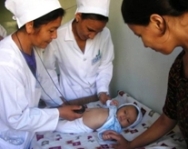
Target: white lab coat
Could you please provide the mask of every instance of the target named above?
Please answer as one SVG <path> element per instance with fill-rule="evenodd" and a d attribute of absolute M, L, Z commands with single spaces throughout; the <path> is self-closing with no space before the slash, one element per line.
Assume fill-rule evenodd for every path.
<path fill-rule="evenodd" d="M 100 92 L 109 92 L 109 85 L 112 78 L 113 66 L 112 62 L 114 58 L 114 47 L 111 39 L 111 35 L 109 29 L 105 27 L 102 32 L 97 34 L 94 39 L 89 39 L 87 40 L 84 53 L 81 51 L 76 42 L 72 30 L 72 20 L 66 24 L 62 26 L 58 29 L 58 35 L 57 39 L 53 40 L 50 44 L 45 51 L 44 56 L 44 61 L 47 68 L 57 72 L 56 68 L 57 64 L 60 75 L 60 87 L 62 95 L 68 100 L 70 100 L 99 93 Z M 56 77 L 55 75 L 51 78 Z"/>
<path fill-rule="evenodd" d="M 50 131 L 55 130 L 58 122 L 59 117 L 59 113 L 57 109 L 41 109 L 37 108 L 41 94 L 41 90 L 40 86 L 38 86 L 35 78 L 31 72 L 22 54 L 10 35 L 3 40 L 1 41 L 0 46 L 0 110 L 1 108 L 0 117 L 0 134 L 4 133 L 9 130 L 10 135 L 15 134 L 19 137 L 24 138 L 24 144 L 15 146 L 9 143 L 0 138 L 0 149 L 26 149 L 28 146 L 35 131 Z M 40 69 L 41 65 L 37 65 L 37 69 Z M 38 58 L 36 58 L 37 63 L 39 63 Z"/>

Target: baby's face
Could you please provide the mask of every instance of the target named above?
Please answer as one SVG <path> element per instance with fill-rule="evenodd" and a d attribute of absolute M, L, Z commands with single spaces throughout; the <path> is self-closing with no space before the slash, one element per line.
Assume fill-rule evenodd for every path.
<path fill-rule="evenodd" d="M 136 107 L 135 107 L 131 105 L 126 105 L 128 106 L 125 106 L 121 108 L 117 111 L 117 115 L 118 121 L 119 121 L 122 128 L 125 128 L 129 126 L 134 123 L 137 118 L 137 111 Z"/>

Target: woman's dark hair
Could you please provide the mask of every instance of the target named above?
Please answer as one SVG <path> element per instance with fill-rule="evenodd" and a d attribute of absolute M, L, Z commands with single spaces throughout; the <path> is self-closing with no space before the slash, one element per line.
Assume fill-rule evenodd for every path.
<path fill-rule="evenodd" d="M 54 10 L 51 12 L 41 17 L 34 20 L 34 27 L 37 28 L 44 24 L 46 24 L 58 18 L 59 17 L 66 15 L 65 14 L 65 10 L 63 8 L 59 8 L 59 9 Z"/>
<path fill-rule="evenodd" d="M 162 16 L 162 15 L 177 16 L 181 15 L 186 12 L 188 11 L 188 0 L 123 0 L 121 8 L 122 15 L 125 23 L 130 24 L 143 25 L 147 25 L 149 24 L 150 16 L 153 14 L 158 14 Z"/>
<path fill-rule="evenodd" d="M 82 20 L 83 19 L 88 19 L 97 20 L 101 21 L 108 22 L 109 18 L 102 15 L 96 14 L 91 14 L 81 13 Z"/>
<path fill-rule="evenodd" d="M 34 28 L 37 28 L 44 24 L 46 24 L 58 18 L 59 17 L 61 17 L 65 15 L 65 10 L 63 8 L 59 8 L 57 9 L 56 9 L 45 15 L 40 17 L 41 18 L 38 18 L 34 20 L 33 19 L 34 24 Z M 25 25 L 20 28 L 20 29 L 24 29 L 25 27 Z"/>

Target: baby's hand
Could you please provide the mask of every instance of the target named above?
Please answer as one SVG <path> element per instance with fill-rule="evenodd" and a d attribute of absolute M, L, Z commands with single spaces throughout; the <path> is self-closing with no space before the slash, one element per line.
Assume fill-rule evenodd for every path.
<path fill-rule="evenodd" d="M 113 99 L 112 101 L 111 99 L 110 105 L 118 106 L 119 104 L 119 102 L 118 101 Z"/>
<path fill-rule="evenodd" d="M 111 99 L 110 98 L 109 95 L 106 94 L 108 93 L 102 92 L 100 93 L 99 94 L 99 99 L 103 105 L 104 104 L 105 104 L 107 100 Z"/>

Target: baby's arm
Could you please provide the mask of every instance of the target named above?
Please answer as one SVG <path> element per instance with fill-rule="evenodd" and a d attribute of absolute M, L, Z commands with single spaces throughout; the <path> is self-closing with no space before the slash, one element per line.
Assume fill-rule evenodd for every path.
<path fill-rule="evenodd" d="M 114 106 L 116 106 L 116 108 L 119 104 L 119 102 L 115 99 L 111 99 L 113 100 L 107 100 L 106 103 L 107 107 Z"/>

